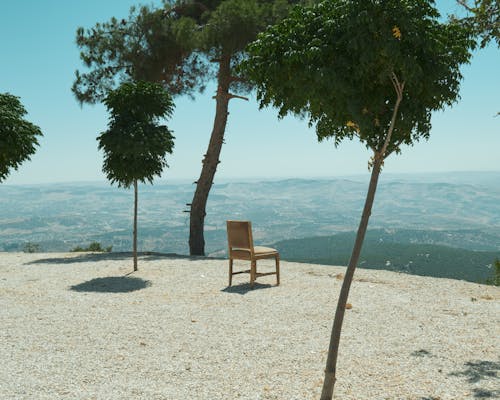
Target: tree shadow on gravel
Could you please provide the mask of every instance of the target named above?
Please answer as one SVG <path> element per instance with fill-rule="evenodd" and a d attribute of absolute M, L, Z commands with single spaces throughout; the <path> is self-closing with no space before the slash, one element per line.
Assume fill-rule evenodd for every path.
<path fill-rule="evenodd" d="M 106 261 L 115 261 L 132 259 L 132 252 L 110 252 L 108 253 L 68 253 L 71 254 L 75 254 L 75 256 L 64 256 L 47 258 L 35 260 L 25 263 L 25 265 L 44 264 L 67 264 L 91 262 Z M 141 261 L 151 261 L 165 259 L 183 259 L 192 261 L 217 259 L 217 258 L 197 256 L 193 256 L 181 255 L 173 253 L 140 252 L 138 255 Z"/>
<path fill-rule="evenodd" d="M 78 292 L 89 292 L 112 293 L 126 293 L 144 289 L 151 286 L 151 282 L 140 278 L 127 276 L 121 277 L 114 277 L 96 278 L 76 285 L 70 286 L 70 290 Z"/>
<path fill-rule="evenodd" d="M 473 361 L 465 363 L 465 370 L 450 373 L 451 376 L 465 376 L 470 384 L 476 384 L 482 380 L 485 379 L 499 380 L 498 373 L 500 370 L 500 362 L 488 361 Z M 496 399 L 500 398 L 500 390 L 491 390 L 479 388 L 473 388 L 474 398 L 479 399 Z"/>
<path fill-rule="evenodd" d="M 243 284 L 229 286 L 221 290 L 223 292 L 230 293 L 234 293 L 242 295 L 248 294 L 246 293 L 256 290 L 267 289 L 273 287 L 273 285 L 267 284 L 254 283 L 253 289 L 248 282 Z"/>

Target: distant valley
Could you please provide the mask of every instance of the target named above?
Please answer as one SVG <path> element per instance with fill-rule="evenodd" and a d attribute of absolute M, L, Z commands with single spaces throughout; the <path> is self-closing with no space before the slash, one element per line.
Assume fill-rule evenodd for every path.
<path fill-rule="evenodd" d="M 500 173 L 459 173 L 406 176 L 382 175 L 370 223 L 363 266 L 385 267 L 388 260 L 393 268 L 401 261 L 402 267 L 412 260 L 398 255 L 401 251 L 406 254 L 414 250 L 419 254 L 445 254 L 448 248 L 456 249 L 457 254 L 445 256 L 450 260 L 462 259 L 463 268 L 467 268 L 467 257 L 458 251 L 484 252 L 484 269 L 488 264 L 488 257 L 500 255 Z M 286 259 L 345 264 L 352 242 L 352 232 L 357 229 L 367 187 L 367 177 L 320 179 L 292 179 L 276 181 L 229 182 L 214 185 L 208 202 L 205 235 L 207 252 L 214 256 L 224 256 L 226 251 L 225 220 L 230 219 L 252 220 L 255 241 L 260 244 L 275 244 Z M 115 188 L 104 183 L 0 186 L 0 251 L 22 251 L 27 243 L 36 244 L 41 251 L 64 251 L 96 241 L 105 246 L 113 246 L 113 251 L 129 251 L 131 247 L 132 214 L 133 196 L 131 191 Z M 185 204 L 191 202 L 194 185 L 185 183 L 160 184 L 139 186 L 139 250 L 188 254 L 189 215 Z M 322 253 L 314 246 L 322 241 L 331 253 Z M 299 245 L 288 240 L 315 237 L 323 239 L 306 239 Z M 418 273 L 414 266 L 408 265 L 407 272 Z M 427 249 L 414 246 L 425 245 L 435 246 Z M 295 252 L 299 247 L 305 251 Z M 335 239 L 325 239 L 334 235 Z"/>

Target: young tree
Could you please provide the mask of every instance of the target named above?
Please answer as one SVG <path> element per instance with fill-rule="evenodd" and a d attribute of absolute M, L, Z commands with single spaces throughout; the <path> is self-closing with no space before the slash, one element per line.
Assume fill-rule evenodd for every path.
<path fill-rule="evenodd" d="M 24 119 L 27 112 L 17 97 L 8 93 L 0 94 L 0 182 L 6 179 L 9 174 L 11 169 L 17 170 L 24 161 L 29 160 L 31 155 L 35 153 L 38 142 L 37 137 L 42 135 L 40 128 Z"/>
<path fill-rule="evenodd" d="M 310 8 L 296 8 L 287 19 L 264 32 L 248 49 L 249 59 L 243 65 L 243 71 L 257 86 L 261 107 L 271 105 L 278 108 L 280 118 L 289 113 L 300 115 L 309 114 L 310 123 L 315 125 L 318 139 L 332 138 L 336 146 L 345 139 L 357 138 L 374 153 L 370 161 L 371 178 L 356 238 L 339 297 L 332 329 L 321 400 L 331 399 L 336 378 L 336 366 L 340 336 L 348 295 L 368 224 L 379 176 L 385 160 L 391 153 L 400 153 L 402 145 L 411 145 L 421 139 L 427 139 L 430 133 L 432 112 L 441 109 L 457 100 L 461 75 L 459 66 L 469 61 L 472 42 L 466 28 L 457 22 L 441 23 L 431 0 L 338 0 L 323 2 Z"/>
<path fill-rule="evenodd" d="M 158 125 L 158 119 L 172 116 L 174 106 L 171 97 L 160 84 L 145 82 L 122 83 L 118 89 L 110 91 L 104 102 L 111 115 L 107 131 L 100 134 L 97 139 L 99 143 L 98 148 L 104 152 L 104 159 L 103 170 L 112 184 L 117 183 L 119 187 L 134 187 L 133 259 L 134 271 L 137 271 L 137 223 L 138 181 L 152 183 L 154 176 L 160 176 L 164 167 L 168 167 L 165 157 L 167 153 L 172 153 L 174 137 L 166 125 Z"/>

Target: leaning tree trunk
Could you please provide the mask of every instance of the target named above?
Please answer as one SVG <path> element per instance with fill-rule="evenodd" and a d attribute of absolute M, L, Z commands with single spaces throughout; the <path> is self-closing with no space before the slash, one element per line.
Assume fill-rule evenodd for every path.
<path fill-rule="evenodd" d="M 336 367 L 341 330 L 350 288 L 358 261 L 370 217 L 375 195 L 383 158 L 376 155 L 374 161 L 370 182 L 360 223 L 358 229 L 356 238 L 349 264 L 346 271 L 338 301 L 332 330 L 325 372 L 325 377 L 321 396 L 321 400 L 332 400 L 334 386 L 336 379 Z"/>
<path fill-rule="evenodd" d="M 229 89 L 231 81 L 230 59 L 230 55 L 222 55 L 220 60 L 218 60 L 219 65 L 218 76 L 218 87 L 216 97 L 216 110 L 213 129 L 211 135 L 207 151 L 202 162 L 202 170 L 199 178 L 191 205 L 190 214 L 190 227 L 189 246 L 191 255 L 205 255 L 204 222 L 206 214 L 206 206 L 209 194 L 219 161 L 220 154 L 223 143 L 228 114 L 228 106 L 230 98 Z"/>
<path fill-rule="evenodd" d="M 134 212 L 133 233 L 133 257 L 134 271 L 138 271 L 137 262 L 137 221 L 138 199 L 138 189 L 137 180 L 134 180 Z"/>
<path fill-rule="evenodd" d="M 336 368 L 340 338 L 344 315 L 350 288 L 359 258 L 368 224 L 374 200 L 379 176 L 384 159 L 389 155 L 388 148 L 391 139 L 400 105 L 403 98 L 403 93 L 405 82 L 400 82 L 395 73 L 392 73 L 390 78 L 396 92 L 397 97 L 393 111 L 391 121 L 385 141 L 381 149 L 374 152 L 372 172 L 368 190 L 363 211 L 351 257 L 346 272 L 339 297 L 332 329 L 325 372 L 325 377 L 320 400 L 331 400 L 333 396 L 333 392 L 336 379 Z"/>

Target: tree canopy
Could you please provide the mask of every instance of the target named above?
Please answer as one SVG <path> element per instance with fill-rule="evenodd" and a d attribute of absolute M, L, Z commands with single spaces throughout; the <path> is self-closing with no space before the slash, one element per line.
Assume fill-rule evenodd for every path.
<path fill-rule="evenodd" d="M 108 22 L 98 23 L 91 29 L 78 28 L 76 42 L 81 51 L 80 56 L 87 70 L 83 72 L 77 71 L 72 91 L 80 102 L 95 103 L 103 100 L 109 91 L 116 88 L 121 82 L 141 81 L 160 82 L 173 94 L 188 94 L 196 90 L 202 90 L 204 86 L 203 77 L 205 65 L 193 52 L 195 41 L 193 34 L 196 30 L 194 20 L 175 13 L 170 5 L 166 3 L 166 9 L 157 9 L 145 6 L 138 8 L 132 7 L 128 19 L 111 18 Z"/>
<path fill-rule="evenodd" d="M 174 137 L 166 125 L 157 125 L 160 118 L 170 117 L 173 111 L 173 103 L 171 97 L 161 85 L 147 82 L 129 82 L 123 84 L 117 89 L 111 91 L 103 101 L 110 113 L 109 129 L 98 136 L 99 149 L 104 151 L 104 161 L 103 170 L 111 182 L 127 188 L 136 181 L 152 183 L 154 176 L 161 175 L 163 168 L 168 166 L 165 157 L 167 153 L 172 153 L 174 142 Z"/>
<path fill-rule="evenodd" d="M 0 95 L 0 182 L 6 179 L 9 174 L 11 169 L 17 170 L 23 162 L 30 159 L 30 156 L 34 154 L 39 143 L 37 138 L 42 135 L 41 129 L 24 118 L 27 113 L 19 98 L 8 93 L 4 93 Z"/>
<path fill-rule="evenodd" d="M 257 93 L 261 106 L 271 105 L 278 108 L 280 117 L 290 113 L 308 116 L 311 124 L 315 125 L 320 140 L 331 136 L 338 145 L 343 139 L 357 137 L 367 146 L 375 150 L 382 149 L 391 120 L 395 97 L 394 78 L 405 83 L 404 96 L 386 155 L 399 150 L 401 144 L 409 144 L 429 136 L 431 112 L 452 104 L 458 97 L 458 90 L 461 77 L 459 66 L 469 60 L 469 48 L 472 43 L 467 31 L 458 23 L 438 23 L 438 11 L 426 0 L 403 1 L 390 0 L 384 1 L 325 1 L 313 8 L 296 8 L 287 19 L 264 32 L 248 49 L 250 58 L 244 65 L 245 74 L 258 85 Z"/>

